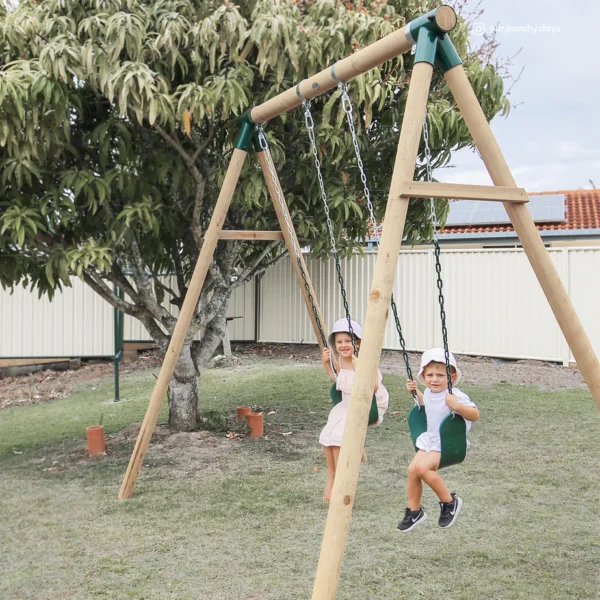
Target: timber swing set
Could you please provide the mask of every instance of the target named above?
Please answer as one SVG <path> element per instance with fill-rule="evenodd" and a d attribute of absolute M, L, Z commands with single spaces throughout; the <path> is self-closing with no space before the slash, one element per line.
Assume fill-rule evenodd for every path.
<path fill-rule="evenodd" d="M 417 18 L 398 30 L 316 74 L 244 114 L 240 119 L 241 128 L 179 317 L 150 400 L 118 497 L 123 500 L 131 497 L 196 305 L 218 240 L 232 239 L 285 240 L 321 350 L 328 342 L 319 308 L 262 128 L 263 124 L 360 75 L 411 50 L 416 45 L 415 58 L 388 197 L 378 255 L 371 287 L 349 410 L 313 589 L 312 600 L 335 600 L 355 496 L 377 369 L 381 353 L 408 206 L 411 198 L 429 199 L 438 198 L 496 201 L 502 202 L 593 397 L 600 410 L 600 364 L 527 208 L 528 196 L 516 183 L 493 134 L 448 34 L 456 26 L 457 16 L 451 7 L 443 5 Z M 424 122 L 434 65 L 440 68 L 493 182 L 493 186 L 453 184 L 412 181 Z M 282 231 L 223 231 L 222 227 L 246 157 L 251 146 L 255 149 Z"/>

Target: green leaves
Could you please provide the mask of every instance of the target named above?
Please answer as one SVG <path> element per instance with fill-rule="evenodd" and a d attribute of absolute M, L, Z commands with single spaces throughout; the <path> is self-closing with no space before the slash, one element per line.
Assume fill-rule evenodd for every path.
<path fill-rule="evenodd" d="M 9 231 L 12 241 L 21 247 L 27 239 L 29 241 L 34 239 L 39 231 L 46 231 L 40 213 L 36 209 L 24 206 L 20 203 L 16 203 L 8 208 L 0 217 L 0 236 Z"/>
<path fill-rule="evenodd" d="M 150 195 L 144 195 L 142 199 L 124 208 L 120 213 L 117 218 L 124 222 L 125 226 L 129 228 L 137 224 L 144 233 L 152 232 L 157 234 L 160 226 L 160 219 L 161 205 L 155 202 Z"/>
<path fill-rule="evenodd" d="M 95 240 L 90 239 L 78 248 L 71 250 L 65 255 L 69 262 L 69 270 L 76 275 L 83 279 L 83 273 L 93 265 L 95 270 L 102 274 L 109 273 L 113 260 L 112 251 L 108 247 L 99 245 Z"/>
<path fill-rule="evenodd" d="M 60 181 L 61 192 L 67 191 L 74 199 L 91 211 L 92 215 L 96 213 L 100 206 L 108 200 L 110 193 L 109 184 L 103 179 L 96 176 L 93 172 L 84 170 L 71 170 L 64 173 Z"/>
<path fill-rule="evenodd" d="M 234 3 L 228 0 L 84 0 L 41 0 L 18 3 L 12 12 L 0 13 L 0 47 L 4 61 L 0 69 L 0 251 L 0 283 L 24 281 L 34 284 L 43 294 L 68 283 L 70 275 L 104 277 L 132 264 L 134 236 L 144 271 L 179 273 L 185 280 L 192 270 L 225 175 L 238 128 L 235 117 L 400 27 L 425 8 L 421 0 L 369 3 L 326 0 L 315 2 L 256 0 Z M 377 216 L 382 217 L 386 201 L 413 58 L 408 53 L 349 82 L 354 122 Z M 339 249 L 343 255 L 359 248 L 368 231 L 364 191 L 337 89 L 312 101 L 318 151 Z M 273 159 L 301 242 L 318 255 L 330 252 L 321 194 L 301 111 L 293 111 L 265 125 Z M 429 121 L 434 166 L 450 161 L 453 151 L 470 143 L 470 136 L 441 76 L 435 75 L 430 96 Z M 274 229 L 279 228 L 262 172 L 248 159 L 227 217 L 227 228 Z M 508 109 L 500 78 L 494 68 L 468 55 L 468 29 L 460 22 L 453 38 L 488 119 Z M 282 246 L 266 252 L 263 243 L 219 242 L 215 258 L 225 271 L 262 268 L 282 252 Z M 423 202 L 410 204 L 406 232 L 411 240 L 426 239 L 430 230 Z"/>

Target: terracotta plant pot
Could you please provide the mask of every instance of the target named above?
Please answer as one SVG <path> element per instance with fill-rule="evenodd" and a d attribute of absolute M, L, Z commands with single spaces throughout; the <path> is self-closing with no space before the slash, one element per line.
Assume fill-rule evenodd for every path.
<path fill-rule="evenodd" d="M 252 412 L 252 410 L 250 406 L 241 406 L 236 408 L 236 410 L 237 420 L 241 420 L 245 419 L 248 414 Z"/>
<path fill-rule="evenodd" d="M 259 437 L 263 435 L 264 430 L 263 413 L 250 412 L 246 417 L 250 428 L 249 437 Z"/>
<path fill-rule="evenodd" d="M 99 425 L 100 426 L 91 426 L 86 429 L 88 452 L 89 456 L 96 456 L 105 453 L 106 447 L 105 448 L 104 427 Z"/>

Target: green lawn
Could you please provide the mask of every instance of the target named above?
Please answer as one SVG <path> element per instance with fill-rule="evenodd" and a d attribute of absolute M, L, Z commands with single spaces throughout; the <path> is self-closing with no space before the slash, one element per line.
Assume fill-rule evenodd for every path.
<path fill-rule="evenodd" d="M 237 405 L 249 403 L 278 411 L 268 417 L 271 439 L 228 440 L 221 432 L 210 444 L 172 447 L 162 439 L 152 443 L 133 499 L 121 502 L 115 499 L 134 442 L 108 437 L 109 454 L 89 460 L 83 451 L 86 426 L 102 421 L 109 436 L 142 419 L 155 378 L 148 370 L 123 377 L 123 403 L 110 404 L 111 380 L 51 403 L 0 410 L 0 599 L 207 599 L 310 599 L 327 510 L 321 499 L 326 472 L 317 437 L 329 410 L 326 378 L 323 369 L 257 359 L 242 370 L 210 370 L 201 378 L 201 408 L 229 416 Z M 405 474 L 412 452 L 405 416 L 411 404 L 401 376 L 384 376 L 392 396 L 391 411 L 403 411 L 367 433 L 368 464 L 363 464 L 338 595 L 339 600 L 378 599 L 458 600 L 507 599 L 539 600 L 600 598 L 600 520 L 598 452 L 600 445 L 600 416 L 586 388 L 559 393 L 506 385 L 464 388 L 480 406 L 482 416 L 470 435 L 473 447 L 465 464 L 446 470 L 446 481 L 466 502 L 457 526 L 444 532 L 437 527 L 437 499 L 427 490 L 423 502 L 431 517 L 423 527 L 403 536 L 394 530 L 405 506 Z"/>

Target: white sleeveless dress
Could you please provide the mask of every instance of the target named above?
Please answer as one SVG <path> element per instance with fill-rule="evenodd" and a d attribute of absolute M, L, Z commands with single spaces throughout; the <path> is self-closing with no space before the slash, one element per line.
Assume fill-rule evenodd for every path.
<path fill-rule="evenodd" d="M 348 412 L 355 372 L 354 370 L 341 368 L 336 384 L 336 388 L 342 392 L 342 401 L 332 408 L 329 415 L 327 423 L 321 432 L 318 442 L 324 446 L 341 446 L 344 431 Z M 389 393 L 382 383 L 382 374 L 378 369 L 378 378 L 379 386 L 375 395 L 379 414 L 378 424 L 382 422 L 384 414 L 387 410 L 389 403 Z"/>

